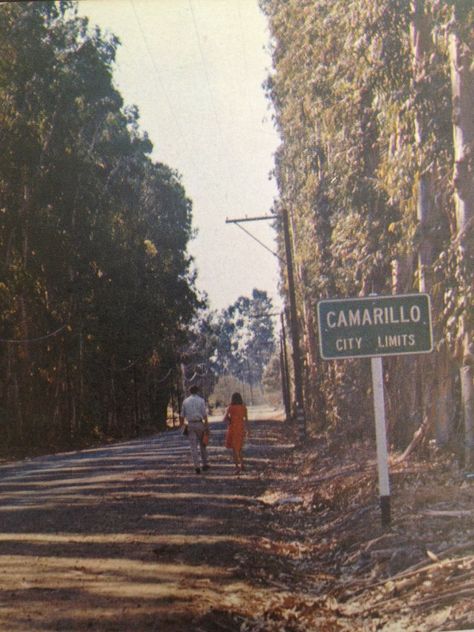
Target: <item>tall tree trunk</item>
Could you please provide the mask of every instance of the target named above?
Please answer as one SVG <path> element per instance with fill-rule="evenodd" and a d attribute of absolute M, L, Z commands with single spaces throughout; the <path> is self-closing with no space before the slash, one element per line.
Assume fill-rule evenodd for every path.
<path fill-rule="evenodd" d="M 415 140 L 418 153 L 418 163 L 419 174 L 417 196 L 417 216 L 420 232 L 420 241 L 418 258 L 419 291 L 424 292 L 430 292 L 432 284 L 431 273 L 434 247 L 431 230 L 436 223 L 436 216 L 434 204 L 433 185 L 434 178 L 432 166 L 426 166 L 424 158 L 425 154 L 424 150 L 427 139 L 427 122 L 421 111 L 418 108 L 415 112 Z M 412 0 L 412 12 L 411 35 L 413 62 L 413 73 L 415 89 L 422 86 L 428 78 L 429 72 L 429 58 L 433 51 L 430 19 L 425 10 L 425 0 Z"/>
<path fill-rule="evenodd" d="M 404 422 L 395 424 L 391 435 L 396 447 L 401 447 L 413 441 L 422 419 L 420 372 L 419 359 L 413 356 L 396 356 L 390 362 L 391 370 L 389 370 L 389 398 L 388 402 L 393 401 L 393 416 L 398 420 L 403 418 Z M 412 291 L 413 287 L 414 268 L 416 264 L 412 252 L 392 262 L 392 294 L 402 294 Z M 400 393 L 404 393 L 404 397 L 400 397 Z"/>
<path fill-rule="evenodd" d="M 456 5 L 453 10 L 449 40 L 449 50 L 451 74 L 453 114 L 454 166 L 453 180 L 456 215 L 458 266 L 460 273 L 460 286 L 462 291 L 469 291 L 472 278 L 474 249 L 474 233 L 473 228 L 474 212 L 474 70 L 472 65 L 473 51 L 463 37 L 461 20 Z M 473 399 L 474 395 L 473 378 L 474 346 L 472 339 L 472 322 L 469 318 L 467 305 L 459 321 L 459 333 L 461 368 L 461 392 L 465 434 L 465 468 L 471 468 L 474 464 L 474 422 Z"/>
<path fill-rule="evenodd" d="M 316 332 L 317 326 L 314 320 L 314 313 L 311 299 L 307 291 L 309 284 L 308 274 L 303 263 L 298 266 L 298 282 L 301 288 L 302 299 L 302 322 L 303 334 L 302 339 L 303 353 L 306 360 L 303 364 L 305 371 L 305 380 L 306 384 L 305 397 L 305 405 L 314 428 L 320 430 L 323 426 L 323 412 L 318 404 L 320 399 L 317 377 L 318 347 L 316 336 Z"/>
<path fill-rule="evenodd" d="M 434 236 L 436 227 L 440 220 L 440 215 L 434 199 L 435 179 L 433 160 L 426 161 L 426 148 L 430 121 L 419 107 L 415 112 L 415 141 L 417 149 L 419 165 L 417 199 L 417 214 L 420 238 L 418 252 L 418 291 L 433 294 L 433 285 L 432 268 L 436 247 Z M 432 355 L 420 357 L 417 363 L 417 369 L 423 377 L 421 387 L 421 404 L 423 425 L 427 430 L 434 425 L 436 440 L 441 444 L 447 443 L 451 433 L 451 417 L 446 406 L 440 404 L 439 400 L 446 400 L 446 393 L 441 394 L 436 374 L 445 363 L 441 356 L 448 351 L 443 348 Z M 412 13 L 411 34 L 413 73 L 415 89 L 422 88 L 430 78 L 430 58 L 434 52 L 431 17 L 426 9 L 425 0 L 412 0 Z M 434 322 L 442 307 L 438 301 L 433 300 Z M 436 343 L 440 337 L 439 326 L 433 331 Z"/>

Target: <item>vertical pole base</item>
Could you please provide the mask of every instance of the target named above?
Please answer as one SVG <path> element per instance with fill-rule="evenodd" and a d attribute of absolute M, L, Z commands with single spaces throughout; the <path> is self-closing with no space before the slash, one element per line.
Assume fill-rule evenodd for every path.
<path fill-rule="evenodd" d="M 296 418 L 298 430 L 300 441 L 304 441 L 306 437 L 306 422 L 304 409 L 299 405 L 297 405 L 296 412 Z"/>
<path fill-rule="evenodd" d="M 388 527 L 391 523 L 391 506 L 390 502 L 391 498 L 390 496 L 380 496 L 381 518 L 381 523 L 383 527 Z"/>

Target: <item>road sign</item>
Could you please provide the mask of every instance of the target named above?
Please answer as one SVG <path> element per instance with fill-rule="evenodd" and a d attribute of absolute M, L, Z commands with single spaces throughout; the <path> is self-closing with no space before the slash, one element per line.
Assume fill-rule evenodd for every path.
<path fill-rule="evenodd" d="M 362 298 L 323 300 L 318 303 L 318 321 L 320 349 L 323 360 L 370 357 L 373 389 L 380 499 L 382 514 L 382 526 L 390 525 L 390 491 L 385 416 L 382 356 L 392 355 L 424 353 L 432 351 L 432 333 L 429 295 L 423 294 L 411 294 L 392 296 L 377 296 Z"/>
<path fill-rule="evenodd" d="M 366 357 L 372 357 L 424 353 L 433 351 L 430 302 L 428 294 L 409 294 L 405 295 L 323 300 L 318 303 L 318 322 L 321 357 L 327 360 Z"/>

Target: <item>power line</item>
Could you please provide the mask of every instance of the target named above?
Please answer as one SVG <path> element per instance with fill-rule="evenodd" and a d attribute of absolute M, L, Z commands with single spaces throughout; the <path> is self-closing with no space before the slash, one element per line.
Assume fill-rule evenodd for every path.
<path fill-rule="evenodd" d="M 160 88 L 164 96 L 170 112 L 179 134 L 186 147 L 188 144 L 183 130 L 178 120 L 175 115 L 175 111 L 173 105 L 166 89 L 158 68 L 155 62 L 154 57 L 150 48 L 135 4 L 135 0 L 130 0 L 136 20 L 138 26 L 147 52 L 154 70 L 154 80 L 158 82 Z M 196 169 L 196 167 L 192 155 L 190 155 L 191 162 Z"/>
<path fill-rule="evenodd" d="M 56 330 L 48 334 L 38 337 L 26 339 L 6 339 L 0 338 L 0 342 L 7 343 L 25 344 L 33 342 L 41 341 L 55 336 L 67 327 L 66 323 Z"/>
<path fill-rule="evenodd" d="M 239 224 L 242 222 L 259 221 L 273 219 L 277 219 L 277 216 L 273 215 L 264 215 L 266 216 L 251 217 L 247 217 L 236 219 L 226 219 L 226 223 L 234 223 L 243 231 L 253 239 L 266 250 L 286 265 L 286 260 L 277 253 L 272 250 L 249 231 Z"/>
<path fill-rule="evenodd" d="M 236 225 L 258 243 L 266 250 L 272 254 L 274 256 L 284 263 L 285 263 L 285 260 L 277 253 L 273 251 L 249 231 L 242 226 L 238 223 L 236 223 Z"/>
<path fill-rule="evenodd" d="M 209 75 L 208 73 L 202 46 L 201 39 L 199 32 L 192 2 L 192 0 L 188 0 L 193 22 L 195 32 L 199 50 L 203 67 L 205 77 L 210 97 L 211 105 L 217 128 L 222 142 L 222 132 L 220 124 L 215 106 L 215 99 L 211 87 Z"/>
<path fill-rule="evenodd" d="M 207 86 L 210 98 L 211 109 L 214 117 L 222 151 L 224 147 L 224 140 L 222 130 L 216 108 L 215 103 L 216 100 L 212 89 L 206 62 L 204 55 L 201 39 L 193 6 L 192 0 L 188 0 L 195 32 L 201 59 Z M 231 181 L 229 166 L 225 156 L 223 156 L 223 160 L 227 176 L 227 182 Z M 227 198 L 228 193 L 226 190 L 225 197 Z"/>
<path fill-rule="evenodd" d="M 230 172 L 228 163 L 224 154 L 224 142 L 222 130 L 215 105 L 215 100 L 211 86 L 210 79 L 205 58 L 200 34 L 194 9 L 191 0 L 188 0 L 200 56 L 210 99 L 210 104 L 216 127 L 219 140 L 218 152 L 221 160 L 225 167 L 226 175 L 225 182 L 230 183 Z M 175 113 L 176 108 L 174 108 L 163 81 L 147 39 L 144 29 L 137 10 L 135 0 L 130 0 L 143 42 L 154 70 L 154 80 L 158 82 L 158 86 L 164 95 L 168 108 L 171 114 L 177 130 L 185 147 L 189 145 L 182 127 Z M 199 169 L 194 159 L 194 155 L 187 151 L 186 153 L 196 173 L 199 173 Z M 226 189 L 225 194 L 227 200 L 228 194 Z"/>

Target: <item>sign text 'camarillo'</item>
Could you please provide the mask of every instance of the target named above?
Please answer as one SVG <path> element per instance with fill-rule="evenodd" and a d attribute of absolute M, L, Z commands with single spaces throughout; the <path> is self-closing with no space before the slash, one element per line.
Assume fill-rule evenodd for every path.
<path fill-rule="evenodd" d="M 334 359 L 354 357 L 368 357 L 409 353 L 423 353 L 432 351 L 431 318 L 429 296 L 425 294 L 325 300 L 318 302 L 318 320 L 321 355 L 325 359 Z"/>

